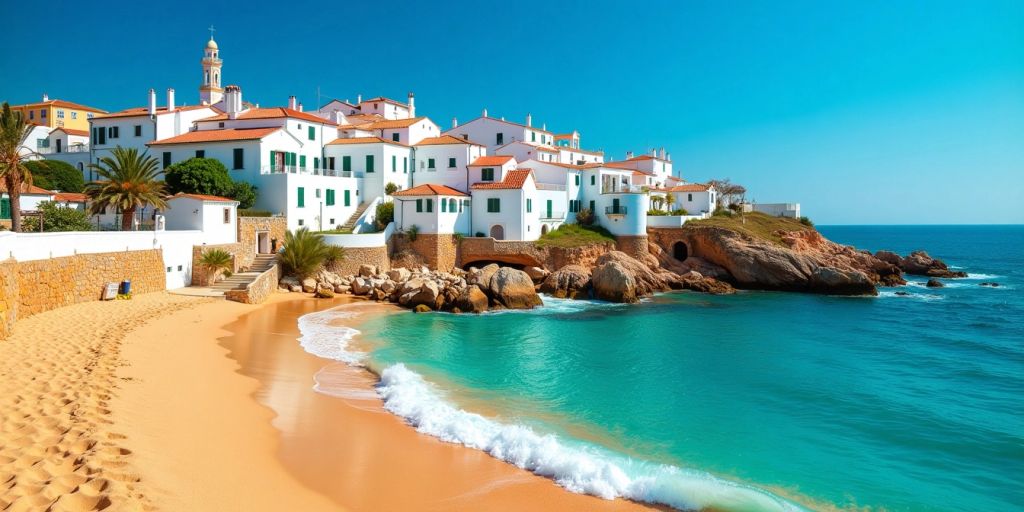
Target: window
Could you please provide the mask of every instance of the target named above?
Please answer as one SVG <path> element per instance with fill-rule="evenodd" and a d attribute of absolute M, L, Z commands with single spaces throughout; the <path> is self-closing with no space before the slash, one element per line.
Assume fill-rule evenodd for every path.
<path fill-rule="evenodd" d="M 303 208 L 305 203 L 304 198 L 304 187 L 298 187 L 297 190 L 297 205 L 299 208 Z M 300 220 L 300 224 L 301 226 L 301 222 Z"/>
<path fill-rule="evenodd" d="M 0 199 L 0 219 L 11 219 L 11 212 L 10 199 L 6 198 L 2 198 L 4 199 Z"/>
<path fill-rule="evenodd" d="M 581 175 L 577 174 L 575 176 L 575 185 L 578 187 L 580 184 L 580 176 Z"/>
<path fill-rule="evenodd" d="M 309 126 L 308 129 L 308 139 L 312 141 L 315 140 L 315 127 L 313 126 Z"/>
<path fill-rule="evenodd" d="M 693 202 L 692 193 L 688 193 L 688 196 L 687 201 L 689 202 Z"/>
<path fill-rule="evenodd" d="M 502 145 L 503 143 L 503 133 L 497 133 L 496 136 L 496 144 L 498 145 Z"/>
<path fill-rule="evenodd" d="M 431 212 L 433 211 L 433 199 L 429 198 L 425 200 L 426 206 L 426 212 L 430 213 Z"/>
<path fill-rule="evenodd" d="M 106 130 L 102 127 L 94 128 L 93 138 L 93 142 L 96 144 L 101 145 L 105 144 L 106 140 Z"/>
<path fill-rule="evenodd" d="M 400 142 L 400 134 L 397 132 L 392 134 L 392 141 L 396 142 Z"/>
<path fill-rule="evenodd" d="M 344 206 L 348 207 L 349 205 L 350 207 L 350 190 L 345 190 L 343 196 L 344 194 Z"/>
<path fill-rule="evenodd" d="M 138 137 L 142 136 L 142 126 L 140 125 L 135 125 L 134 128 L 134 137 Z"/>
<path fill-rule="evenodd" d="M 535 142 L 536 140 L 536 132 L 531 132 L 531 142 Z"/>
<path fill-rule="evenodd" d="M 435 159 L 433 158 L 428 158 L 427 168 L 431 170 L 435 169 Z"/>
<path fill-rule="evenodd" d="M 230 214 L 230 209 L 229 207 L 225 207 L 224 209 L 223 207 L 223 220 L 224 224 L 230 224 L 231 215 Z"/>
<path fill-rule="evenodd" d="M 592 186 L 596 185 L 596 175 L 591 175 L 591 179 L 590 182 Z"/>
<path fill-rule="evenodd" d="M 166 272 L 170 273 L 173 269 L 173 267 L 166 267 Z"/>
<path fill-rule="evenodd" d="M 60 119 L 64 119 L 65 117 L 65 113 L 63 109 L 58 109 L 57 112 L 57 118 Z"/>
<path fill-rule="evenodd" d="M 304 219 L 298 219 L 297 225 L 301 227 L 302 226 L 304 226 Z"/>
<path fill-rule="evenodd" d="M 491 213 L 495 213 L 500 212 L 500 198 L 487 198 L 487 212 Z"/>
<path fill-rule="evenodd" d="M 327 157 L 327 166 L 329 170 L 335 170 L 335 157 Z"/>
<path fill-rule="evenodd" d="M 423 212 L 423 200 L 421 199 L 417 199 L 416 202 L 416 212 L 419 213 Z"/>
<path fill-rule="evenodd" d="M 532 199 L 528 198 L 527 197 L 526 204 L 526 213 L 532 213 Z"/>
<path fill-rule="evenodd" d="M 79 114 L 75 111 L 72 111 L 71 114 L 71 119 L 75 120 L 78 118 L 77 114 Z"/>
<path fill-rule="evenodd" d="M 456 166 L 456 158 L 449 158 L 448 163 L 448 167 L 451 168 L 455 168 Z"/>
<path fill-rule="evenodd" d="M 306 155 L 300 155 L 299 158 L 299 167 L 304 169 L 306 166 Z"/>
<path fill-rule="evenodd" d="M 233 148 L 233 169 L 243 169 L 244 165 L 244 148 Z"/>
<path fill-rule="evenodd" d="M 440 205 L 440 208 L 442 213 L 446 213 L 447 211 L 447 203 L 445 199 L 441 198 L 439 201 Z"/>
<path fill-rule="evenodd" d="M 341 169 L 345 172 L 351 172 L 352 168 L 352 165 L 351 156 L 344 156 L 342 157 L 343 161 L 343 169 Z"/>
<path fill-rule="evenodd" d="M 35 112 L 34 110 L 30 110 L 29 113 L 29 119 L 32 120 L 35 118 Z"/>
<path fill-rule="evenodd" d="M 169 152 L 163 152 L 162 155 L 163 164 L 163 168 L 168 168 L 171 164 L 171 153 Z"/>
<path fill-rule="evenodd" d="M 452 198 L 451 197 L 448 201 L 448 209 L 450 213 L 455 213 L 456 211 L 456 200 Z"/>
<path fill-rule="evenodd" d="M 317 199 L 321 198 L 321 189 L 317 188 L 316 190 L 315 188 L 315 196 Z"/>
<path fill-rule="evenodd" d="M 219 128 L 223 128 L 225 127 L 225 123 L 223 122 L 219 122 L 218 125 Z"/>
<path fill-rule="evenodd" d="M 369 173 L 374 172 L 374 155 L 366 155 L 366 172 Z"/>
<path fill-rule="evenodd" d="M 326 192 L 326 205 L 329 206 L 333 206 L 335 203 L 335 191 L 332 189 L 327 189 Z"/>
<path fill-rule="evenodd" d="M 205 158 L 205 150 L 196 150 L 195 153 L 195 157 L 198 158 Z"/>
<path fill-rule="evenodd" d="M 403 173 L 406 174 L 408 173 L 408 157 L 403 157 Z"/>
<path fill-rule="evenodd" d="M 110 138 L 119 138 L 119 127 L 115 126 L 111 127 L 108 127 L 108 132 L 107 136 Z"/>
<path fill-rule="evenodd" d="M 319 170 L 320 168 L 320 162 L 319 157 L 314 157 L 314 161 L 313 168 Z"/>
<path fill-rule="evenodd" d="M 397 157 L 396 155 L 392 155 L 391 164 L 391 169 L 394 174 L 397 170 Z"/>
<path fill-rule="evenodd" d="M 40 112 L 40 118 L 44 119 L 47 117 L 47 113 L 46 109 L 41 109 Z"/>
<path fill-rule="evenodd" d="M 591 212 L 594 212 L 595 210 L 595 201 L 593 200 L 592 199 L 589 203 L 589 208 Z"/>
<path fill-rule="evenodd" d="M 94 114 L 90 112 L 91 113 L 87 113 L 87 119 L 92 119 L 94 116 Z"/>
<path fill-rule="evenodd" d="M 481 181 L 494 181 L 494 168 L 483 168 L 481 171 Z"/>
<path fill-rule="evenodd" d="M 334 225 L 336 224 L 335 219 L 336 218 L 330 218 L 329 221 L 330 225 Z"/>

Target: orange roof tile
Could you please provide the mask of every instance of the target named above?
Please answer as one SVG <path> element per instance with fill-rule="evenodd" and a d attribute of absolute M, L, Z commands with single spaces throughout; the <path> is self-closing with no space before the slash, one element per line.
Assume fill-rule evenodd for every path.
<path fill-rule="evenodd" d="M 712 187 L 708 184 L 687 184 L 673 187 L 668 191 L 675 192 L 702 192 L 707 191 Z"/>
<path fill-rule="evenodd" d="M 509 171 L 502 182 L 488 183 L 475 183 L 470 188 L 476 190 L 511 189 L 522 189 L 527 180 L 532 174 L 532 169 L 521 168 Z"/>
<path fill-rule="evenodd" d="M 83 203 L 87 201 L 87 195 L 80 193 L 75 193 L 62 192 L 54 194 L 54 201 L 63 202 L 74 202 Z"/>
<path fill-rule="evenodd" d="M 255 140 L 260 139 L 274 132 L 283 129 L 280 127 L 264 127 L 262 128 L 237 128 L 223 129 L 201 130 L 192 131 L 176 136 L 148 143 L 148 145 L 182 144 L 191 143 L 214 142 L 246 140 Z"/>
<path fill-rule="evenodd" d="M 409 147 L 402 143 L 378 137 L 353 137 L 349 138 L 337 138 L 327 144 L 328 145 L 341 145 L 364 144 L 370 144 L 385 143 L 405 147 Z"/>
<path fill-rule="evenodd" d="M 29 107 L 43 106 L 43 105 L 61 108 L 65 108 L 89 111 L 100 113 L 106 113 L 106 111 L 99 109 L 59 99 L 53 99 L 45 102 L 41 102 L 19 105 L 12 105 L 11 109 Z"/>
<path fill-rule="evenodd" d="M 29 186 L 23 182 L 20 188 L 21 194 L 42 195 L 51 195 L 54 193 L 52 191 L 35 186 Z M 7 188 L 6 184 L 0 181 L 0 192 L 7 193 Z"/>
<path fill-rule="evenodd" d="M 460 144 L 465 144 L 481 146 L 483 145 L 472 141 L 471 141 L 450 135 L 443 135 L 436 137 L 429 137 L 421 140 L 414 146 L 433 145 Z"/>
<path fill-rule="evenodd" d="M 329 120 L 309 113 L 291 109 L 284 107 L 270 107 L 268 108 L 251 108 L 238 114 L 237 119 L 266 119 L 289 118 L 301 119 L 312 122 L 330 125 L 337 125 Z M 199 121 L 217 121 L 228 120 L 228 116 L 225 112 L 211 117 L 202 119 Z"/>
<path fill-rule="evenodd" d="M 145 116 L 149 115 L 148 107 L 137 107 L 94 117 L 94 119 L 104 119 L 128 117 Z M 220 111 L 207 105 L 192 105 L 190 106 L 179 106 L 174 110 L 169 112 L 166 107 L 158 107 L 156 110 L 156 115 L 160 115 L 180 111 L 188 111 L 206 108 L 210 108 L 216 112 Z"/>
<path fill-rule="evenodd" d="M 394 196 L 419 196 L 432 195 L 455 196 L 468 196 L 468 194 L 444 185 L 434 184 L 424 184 L 409 189 L 396 192 L 391 195 Z"/>
<path fill-rule="evenodd" d="M 79 136 L 83 136 L 87 137 L 91 134 L 86 130 L 79 130 L 62 127 L 53 130 L 56 131 L 62 131 L 69 135 Z"/>
<path fill-rule="evenodd" d="M 181 198 L 186 198 L 204 201 L 217 202 L 237 202 L 236 200 L 229 198 L 211 195 L 197 194 L 178 193 L 167 199 L 171 200 Z"/>
<path fill-rule="evenodd" d="M 596 151 L 586 150 L 578 148 L 573 148 L 565 146 L 556 146 L 557 149 L 565 151 L 574 152 L 593 155 L 604 155 L 604 151 Z"/>
<path fill-rule="evenodd" d="M 636 168 L 636 164 L 628 159 L 627 161 L 605 162 L 604 165 L 605 167 L 619 169 L 633 170 Z"/>
<path fill-rule="evenodd" d="M 469 166 L 484 166 L 488 165 L 499 166 L 503 165 L 509 161 L 515 158 L 511 156 L 482 156 L 475 159 Z"/>
<path fill-rule="evenodd" d="M 397 120 L 388 120 L 373 122 L 365 126 L 369 129 L 373 130 L 380 129 L 384 129 L 407 128 L 425 119 L 425 117 L 418 117 L 414 118 Z"/>

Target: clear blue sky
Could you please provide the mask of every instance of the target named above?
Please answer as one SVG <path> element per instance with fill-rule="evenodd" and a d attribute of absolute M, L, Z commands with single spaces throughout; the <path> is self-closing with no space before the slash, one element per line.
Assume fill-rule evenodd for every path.
<path fill-rule="evenodd" d="M 241 85 L 245 99 L 268 105 L 283 105 L 291 93 L 312 108 L 317 86 L 328 96 L 354 99 L 358 93 L 403 99 L 410 89 L 416 93 L 418 111 L 447 128 L 453 115 L 466 122 L 486 107 L 492 115 L 521 121 L 527 112 L 554 131 L 581 130 L 584 145 L 620 160 L 626 151 L 665 145 L 672 154 L 678 174 L 693 182 L 726 176 L 747 186 L 751 197 L 761 202 L 798 201 L 817 223 L 1024 223 L 1024 2 L 867 1 L 847 2 L 474 2 L 435 4 L 428 2 L 292 2 L 161 2 L 156 4 L 128 2 L 55 2 L 45 13 L 32 2 L 5 2 L 0 58 L 6 77 L 0 81 L 0 99 L 18 103 L 37 100 L 42 93 L 111 110 L 144 105 L 147 89 L 175 87 L 179 102 L 196 103 L 202 49 L 212 23 L 224 58 L 224 82 Z"/>

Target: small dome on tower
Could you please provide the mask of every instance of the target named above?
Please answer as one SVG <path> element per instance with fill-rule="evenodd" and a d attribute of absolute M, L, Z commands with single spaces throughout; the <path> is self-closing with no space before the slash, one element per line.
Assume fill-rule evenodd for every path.
<path fill-rule="evenodd" d="M 212 37 L 211 37 L 206 46 L 207 49 L 218 49 L 218 45 L 217 44 Z"/>

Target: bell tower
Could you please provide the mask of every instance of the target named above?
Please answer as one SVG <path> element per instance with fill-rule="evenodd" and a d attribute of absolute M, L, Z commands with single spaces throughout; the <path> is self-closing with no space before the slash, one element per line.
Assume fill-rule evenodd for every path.
<path fill-rule="evenodd" d="M 203 70 L 203 78 L 199 89 L 200 95 L 200 103 L 207 105 L 212 105 L 221 101 L 223 97 L 223 89 L 221 86 L 221 75 L 222 61 L 219 57 L 219 51 L 218 46 L 213 37 L 214 28 L 211 26 L 209 30 L 211 31 L 211 36 L 204 49 L 204 56 L 201 62 Z"/>

